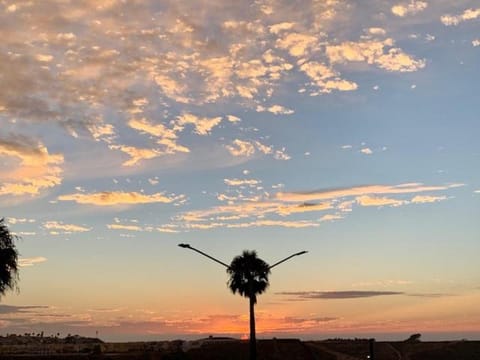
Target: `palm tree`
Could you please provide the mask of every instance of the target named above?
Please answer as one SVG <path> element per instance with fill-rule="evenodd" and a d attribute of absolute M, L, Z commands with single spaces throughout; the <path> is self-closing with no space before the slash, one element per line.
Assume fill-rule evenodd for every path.
<path fill-rule="evenodd" d="M 256 251 L 245 251 L 240 255 L 235 257 L 226 271 L 230 276 L 228 283 L 229 288 L 234 294 L 238 292 L 242 296 L 249 298 L 250 322 L 250 360 L 256 360 L 256 344 L 254 307 L 257 301 L 257 295 L 261 294 L 266 291 L 269 285 L 268 277 L 270 273 L 270 266 L 264 261 L 257 257 Z"/>
<path fill-rule="evenodd" d="M 16 236 L 11 234 L 5 223 L 3 217 L 0 221 L 0 296 L 5 294 L 7 290 L 11 290 L 16 289 L 18 277 L 18 252 L 14 243 L 17 238 Z"/>

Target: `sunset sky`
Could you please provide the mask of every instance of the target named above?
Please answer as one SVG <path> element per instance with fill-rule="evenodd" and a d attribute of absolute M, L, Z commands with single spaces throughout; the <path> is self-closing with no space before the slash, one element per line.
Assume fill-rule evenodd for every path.
<path fill-rule="evenodd" d="M 419 331 L 431 339 L 458 338 L 480 339 L 480 117 L 480 2 L 472 1 L 304 0 L 209 1 L 171 0 L 64 0 L 20 1 L 0 0 L 0 216 L 20 239 L 20 293 L 11 292 L 0 299 L 0 334 L 38 332 L 98 336 L 107 341 L 194 338 L 215 334 L 241 337 L 248 333 L 248 301 L 226 289 L 227 275 L 223 267 L 176 244 L 186 242 L 228 263 L 245 249 L 254 250 L 270 264 L 300 250 L 310 251 L 273 269 L 270 287 L 256 306 L 259 337 L 277 336 L 313 338 L 340 336 L 399 338 Z"/>

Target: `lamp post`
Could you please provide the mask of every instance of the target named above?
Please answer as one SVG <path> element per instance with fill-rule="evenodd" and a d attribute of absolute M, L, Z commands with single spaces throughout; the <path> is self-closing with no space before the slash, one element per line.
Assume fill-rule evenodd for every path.
<path fill-rule="evenodd" d="M 242 256 L 238 256 L 232 260 L 231 266 L 185 243 L 182 243 L 177 246 L 194 251 L 227 268 L 227 272 L 231 275 L 229 286 L 233 293 L 239 292 L 242 295 L 249 298 L 250 304 L 250 360 L 256 360 L 256 346 L 255 325 L 254 306 L 256 302 L 256 293 L 260 294 L 265 290 L 268 285 L 268 275 L 272 268 L 294 257 L 307 253 L 307 251 L 301 251 L 291 255 L 271 265 L 269 265 L 262 260 L 256 257 L 256 253 L 245 251 Z M 243 263 L 240 267 L 238 262 L 246 259 L 247 257 L 246 267 Z M 247 285 L 247 290 L 241 285 Z"/>
<path fill-rule="evenodd" d="M 190 245 L 190 244 L 181 243 L 177 246 L 184 248 L 189 249 L 198 253 L 222 265 L 228 269 L 230 266 L 223 262 L 209 255 L 204 252 L 197 249 L 191 246 Z M 269 266 L 269 270 L 276 266 L 296 256 L 300 256 L 309 252 L 304 250 L 291 255 Z"/>

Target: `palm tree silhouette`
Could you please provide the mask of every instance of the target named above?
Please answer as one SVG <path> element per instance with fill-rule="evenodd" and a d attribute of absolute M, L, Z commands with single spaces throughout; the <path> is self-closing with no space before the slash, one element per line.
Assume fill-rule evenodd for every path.
<path fill-rule="evenodd" d="M 250 322 L 250 360 L 256 360 L 256 341 L 255 318 L 254 307 L 257 301 L 257 296 L 265 292 L 269 285 L 270 266 L 264 261 L 257 257 L 256 251 L 243 251 L 242 255 L 236 256 L 232 261 L 230 265 L 227 269 L 227 273 L 231 276 L 228 281 L 228 286 L 234 294 L 238 292 L 242 296 L 249 298 Z"/>
<path fill-rule="evenodd" d="M 18 277 L 18 252 L 14 243 L 17 237 L 11 234 L 2 217 L 0 220 L 0 296 L 5 294 L 7 290 L 12 290 L 16 288 Z"/>

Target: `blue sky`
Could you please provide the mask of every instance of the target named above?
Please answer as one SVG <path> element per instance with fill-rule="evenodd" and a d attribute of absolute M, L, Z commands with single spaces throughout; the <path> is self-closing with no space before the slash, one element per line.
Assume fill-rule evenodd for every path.
<path fill-rule="evenodd" d="M 317 337 L 333 334 L 399 333 L 422 332 L 462 338 L 466 334 L 479 338 L 479 279 L 477 263 L 480 203 L 478 94 L 480 46 L 480 7 L 475 1 L 364 1 L 296 1 L 260 0 L 243 4 L 220 1 L 107 2 L 44 1 L 40 3 L 0 1 L 0 77 L 3 83 L 0 99 L 0 213 L 18 236 L 22 263 L 20 292 L 2 297 L 0 327 L 2 332 L 48 331 L 92 335 L 100 328 L 102 337 L 110 340 L 203 335 L 211 332 L 241 336 L 247 332 L 246 302 L 226 291 L 226 276 L 218 265 L 175 246 L 183 241 L 228 261 L 245 249 L 256 249 L 261 257 L 271 263 L 301 249 L 310 253 L 275 268 L 270 289 L 258 302 L 258 327 L 260 334 Z"/>

